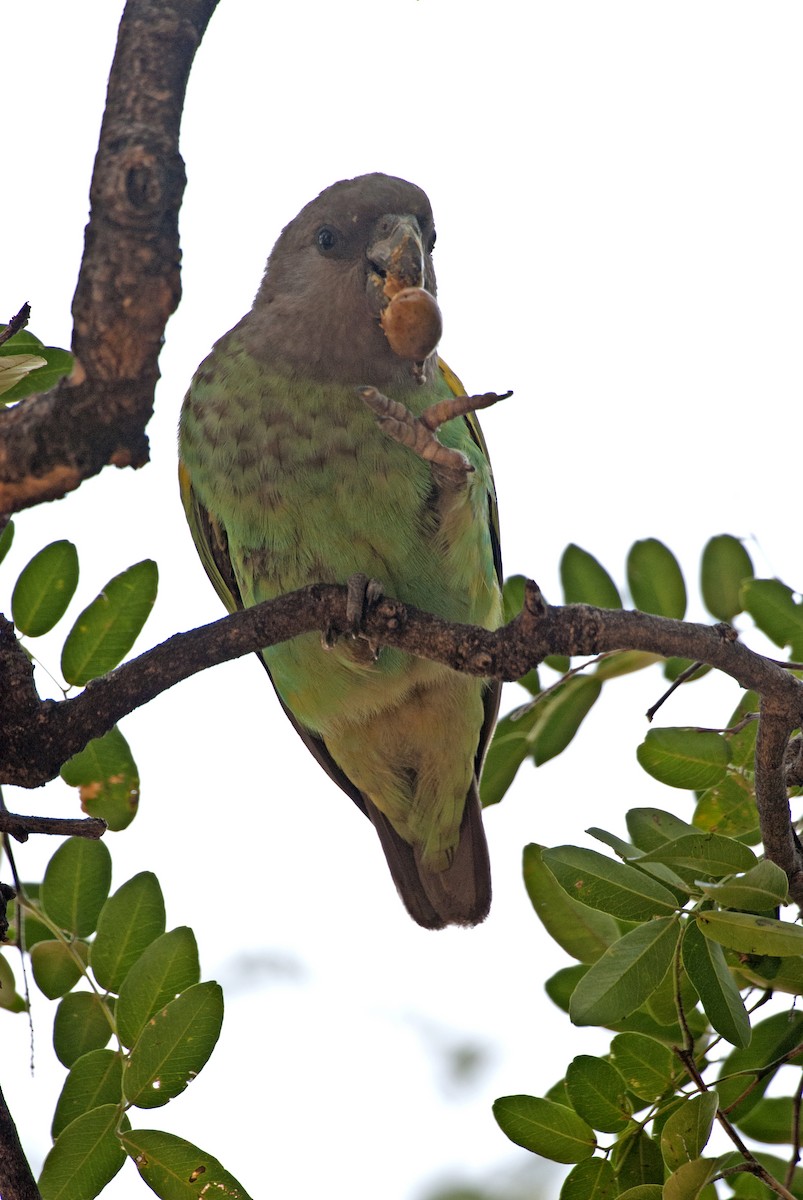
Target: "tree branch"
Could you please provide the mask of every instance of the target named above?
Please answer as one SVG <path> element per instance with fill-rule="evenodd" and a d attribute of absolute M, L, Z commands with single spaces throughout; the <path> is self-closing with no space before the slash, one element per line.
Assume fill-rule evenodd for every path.
<path fill-rule="evenodd" d="M 518 679 L 548 655 L 587 656 L 618 650 L 641 650 L 667 657 L 695 658 L 720 670 L 763 697 L 756 754 L 756 783 L 761 831 L 768 856 L 788 873 L 792 898 L 803 904 L 803 851 L 792 827 L 788 801 L 785 760 L 790 733 L 803 722 L 803 683 L 781 666 L 740 644 L 732 628 L 677 621 L 636 611 L 605 610 L 585 605 L 549 607 L 535 584 L 527 584 L 523 613 L 503 629 L 493 632 L 476 627 L 453 624 L 390 598 L 382 598 L 366 613 L 362 632 L 372 643 L 394 647 L 470 674 L 509 680 Z M 349 636 L 345 586 L 322 584 L 310 586 L 174 637 L 88 685 L 80 695 L 62 702 L 40 701 L 33 682 L 33 667 L 17 642 L 11 624 L 0 618 L 0 781 L 31 788 L 54 778 L 63 763 L 93 738 L 103 734 L 122 717 L 198 671 L 305 633 L 321 630 L 328 635 Z"/>
<path fill-rule="evenodd" d="M 148 460 L 148 442 L 144 430 L 151 415 L 164 328 L 180 297 L 178 215 L 185 184 L 184 164 L 178 152 L 179 126 L 190 65 L 218 0 L 128 0 L 121 22 L 90 193 L 91 209 L 82 264 L 73 304 L 74 329 L 72 347 L 78 361 L 73 375 L 47 394 L 26 400 L 0 413 L 0 512 L 8 513 L 62 496 L 109 464 L 138 467 Z"/>
<path fill-rule="evenodd" d="M 0 1195 L 7 1200 L 41 1200 L 41 1196 L 21 1145 L 15 1124 L 7 1107 L 2 1091 L 0 1091 Z"/>

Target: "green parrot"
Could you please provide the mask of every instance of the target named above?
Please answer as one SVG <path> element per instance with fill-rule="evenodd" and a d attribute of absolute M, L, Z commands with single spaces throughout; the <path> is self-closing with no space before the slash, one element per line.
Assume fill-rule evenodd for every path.
<path fill-rule="evenodd" d="M 451 621 L 497 628 L 502 620 L 501 571 L 493 481 L 482 435 L 473 414 L 447 418 L 438 440 L 428 433 L 429 450 L 421 452 L 422 413 L 437 401 L 450 405 L 465 390 L 434 350 L 416 363 L 393 350 L 382 323 L 393 295 L 407 287 L 435 294 L 433 215 L 425 192 L 403 179 L 376 173 L 334 183 L 303 209 L 278 237 L 251 311 L 215 345 L 193 378 L 180 419 L 180 481 L 185 512 L 203 565 L 229 612 L 316 582 L 349 583 L 349 597 L 384 592 Z M 374 824 L 399 893 L 412 918 L 425 928 L 477 924 L 487 916 L 491 897 L 490 872 L 478 791 L 479 774 L 498 711 L 499 685 L 387 647 L 377 650 L 358 633 L 328 646 L 314 633 L 263 650 L 261 657 L 287 716 L 315 758 Z M 390 395 L 414 439 L 368 406 L 369 394 L 386 406 L 391 403 L 376 388 Z"/>

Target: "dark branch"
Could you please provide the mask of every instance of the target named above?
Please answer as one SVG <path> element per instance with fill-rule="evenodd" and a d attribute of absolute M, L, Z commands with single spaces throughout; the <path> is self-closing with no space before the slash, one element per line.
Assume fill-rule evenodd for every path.
<path fill-rule="evenodd" d="M 30 306 L 26 301 L 18 312 L 13 316 L 6 327 L 0 331 L 0 345 L 2 345 L 27 326 L 30 315 Z"/>
<path fill-rule="evenodd" d="M 498 632 L 453 624 L 386 597 L 366 614 L 362 632 L 374 644 L 391 646 L 474 675 L 511 680 L 519 678 L 548 655 L 586 656 L 630 648 L 669 657 L 691 658 L 712 665 L 763 698 L 756 757 L 756 782 L 761 829 L 768 855 L 788 873 L 793 899 L 803 903 L 803 852 L 792 828 L 787 796 L 786 761 L 790 734 L 803 720 L 803 683 L 780 666 L 739 643 L 731 627 L 694 624 L 645 614 L 580 605 L 548 607 L 535 584 L 527 585 L 524 608 L 519 617 Z M 80 695 L 62 702 L 40 701 L 35 689 L 31 664 L 19 646 L 8 621 L 0 622 L 0 727 L 5 735 L 0 751 L 0 781 L 33 788 L 55 776 L 63 763 L 93 738 L 103 734 L 122 717 L 198 671 L 316 629 L 348 637 L 350 625 L 346 610 L 347 588 L 335 585 L 314 585 L 174 637 L 87 686 Z"/>
<path fill-rule="evenodd" d="M 0 1091 L 0 1195 L 7 1200 L 41 1200 L 41 1196 L 21 1145 L 15 1124 L 7 1107 L 2 1091 Z"/>
<path fill-rule="evenodd" d="M 65 494 L 109 464 L 138 467 L 148 460 L 148 443 L 144 430 L 152 413 L 154 389 L 158 378 L 158 357 L 167 320 L 180 297 L 178 215 L 185 183 L 184 165 L 178 151 L 179 125 L 190 67 L 217 0 L 128 0 L 120 28 L 91 188 L 91 212 L 85 239 L 85 251 L 73 304 L 73 349 L 78 361 L 74 374 L 48 394 L 25 401 L 0 413 L 0 512 L 9 513 Z"/>

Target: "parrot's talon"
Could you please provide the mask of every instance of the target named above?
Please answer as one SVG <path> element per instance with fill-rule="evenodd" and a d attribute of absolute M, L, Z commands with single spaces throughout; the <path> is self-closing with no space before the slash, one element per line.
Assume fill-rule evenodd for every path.
<path fill-rule="evenodd" d="M 452 487 L 460 486 L 475 469 L 463 453 L 443 444 L 437 436 L 437 431 L 443 424 L 479 409 L 486 408 L 513 394 L 509 392 L 502 395 L 493 393 L 471 396 L 454 396 L 434 402 L 418 418 L 404 405 L 389 398 L 373 387 L 364 386 L 357 389 L 358 394 L 373 412 L 383 432 L 398 443 L 407 447 L 422 460 L 429 463 L 437 477 Z"/>

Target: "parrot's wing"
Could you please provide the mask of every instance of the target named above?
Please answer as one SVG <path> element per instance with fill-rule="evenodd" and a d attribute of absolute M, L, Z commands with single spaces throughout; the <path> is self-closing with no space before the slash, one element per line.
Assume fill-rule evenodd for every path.
<path fill-rule="evenodd" d="M 491 681 L 483 691 L 484 718 L 475 761 L 475 777 L 479 780 L 483 763 L 496 723 L 500 703 L 502 686 L 500 681 Z M 494 566 L 500 590 L 503 584 L 498 508 L 493 478 L 491 473 L 491 487 L 488 499 L 488 523 L 492 546 Z M 488 463 L 490 470 L 490 461 L 486 443 L 476 414 L 470 413 L 464 417 L 472 438 Z M 467 395 L 466 390 L 459 378 L 442 358 L 438 357 L 438 367 L 445 381 L 455 396 Z"/>

